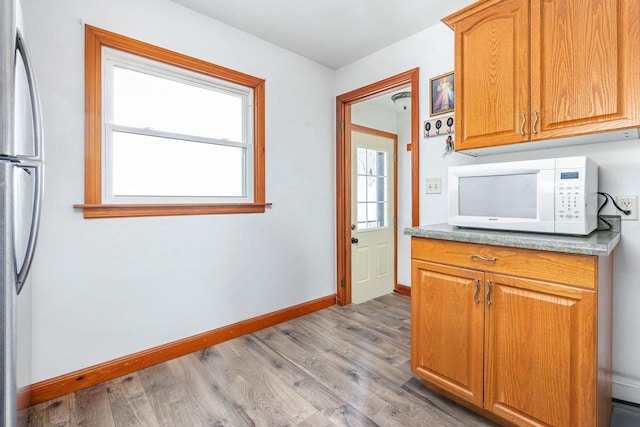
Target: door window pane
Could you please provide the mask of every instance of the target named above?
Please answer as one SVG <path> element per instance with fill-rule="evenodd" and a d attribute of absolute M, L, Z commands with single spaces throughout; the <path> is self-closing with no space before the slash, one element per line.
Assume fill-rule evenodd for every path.
<path fill-rule="evenodd" d="M 388 217 L 387 213 L 388 199 L 388 184 L 387 167 L 388 157 L 386 152 L 357 147 L 356 151 L 357 173 L 357 226 L 358 230 L 379 228 L 388 226 Z"/>

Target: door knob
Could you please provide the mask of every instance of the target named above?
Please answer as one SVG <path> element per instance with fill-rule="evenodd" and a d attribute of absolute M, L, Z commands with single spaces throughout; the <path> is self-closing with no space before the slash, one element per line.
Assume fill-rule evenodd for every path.
<path fill-rule="evenodd" d="M 356 244 L 360 241 L 357 238 L 353 237 L 351 238 L 351 242 L 352 244 Z"/>

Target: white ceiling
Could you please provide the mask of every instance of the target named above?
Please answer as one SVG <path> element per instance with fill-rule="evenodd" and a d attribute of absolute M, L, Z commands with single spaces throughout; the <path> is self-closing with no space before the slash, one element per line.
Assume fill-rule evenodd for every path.
<path fill-rule="evenodd" d="M 471 4 L 474 0 L 199 0 L 172 0 L 175 2 L 303 56 L 335 70 L 436 24 L 445 16 Z"/>
<path fill-rule="evenodd" d="M 401 92 L 411 92 L 410 86 L 405 88 L 399 89 L 392 92 L 362 101 L 359 104 L 365 105 L 376 108 L 384 110 L 391 113 L 398 114 L 404 113 L 403 109 L 399 106 L 394 103 L 391 98 L 394 94 Z M 410 111 L 410 104 L 408 108 Z"/>

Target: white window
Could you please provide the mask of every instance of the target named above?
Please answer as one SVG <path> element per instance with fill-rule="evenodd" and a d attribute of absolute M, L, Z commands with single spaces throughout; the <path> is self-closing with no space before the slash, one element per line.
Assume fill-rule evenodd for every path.
<path fill-rule="evenodd" d="M 102 107 L 104 112 L 103 161 L 104 180 L 103 199 L 106 203 L 206 203 L 251 202 L 253 196 L 252 163 L 253 165 L 251 89 L 109 48 L 103 48 L 103 90 Z"/>
<path fill-rule="evenodd" d="M 258 213 L 265 210 L 264 160 L 264 80 L 87 25 L 85 29 L 85 93 L 86 104 L 85 125 L 85 204 L 75 206 L 84 210 L 84 216 L 92 218 L 106 217 L 199 214 Z"/>

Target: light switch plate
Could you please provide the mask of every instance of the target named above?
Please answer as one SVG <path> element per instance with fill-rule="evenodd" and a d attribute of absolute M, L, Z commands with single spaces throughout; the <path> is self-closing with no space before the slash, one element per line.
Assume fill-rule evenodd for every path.
<path fill-rule="evenodd" d="M 429 177 L 431 178 L 426 178 L 425 183 L 425 193 L 428 194 L 440 194 L 442 191 L 442 178 L 440 177 Z"/>

